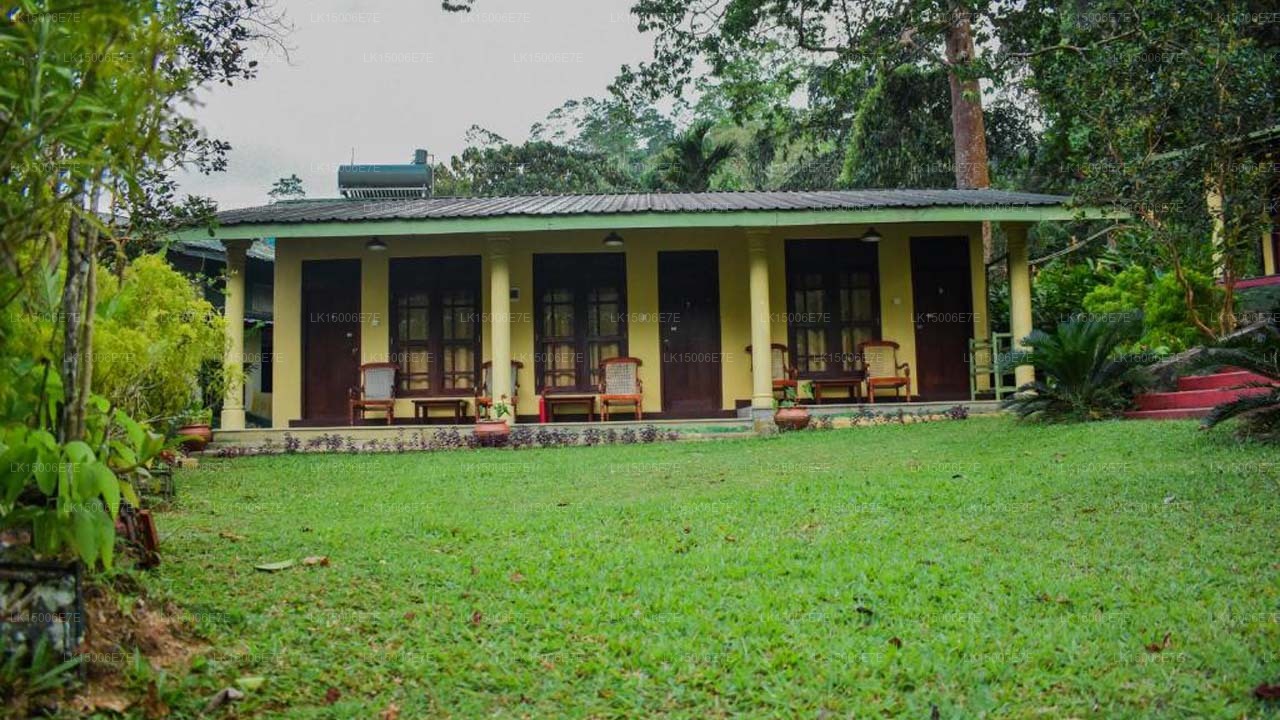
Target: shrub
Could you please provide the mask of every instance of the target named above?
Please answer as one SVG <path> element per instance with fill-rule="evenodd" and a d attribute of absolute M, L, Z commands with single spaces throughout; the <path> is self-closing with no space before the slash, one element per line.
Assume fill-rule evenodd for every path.
<path fill-rule="evenodd" d="M 140 505 L 132 486 L 133 480 L 149 478 L 148 466 L 165 447 L 164 440 L 97 395 L 89 399 L 85 439 L 60 443 L 55 437 L 56 407 L 63 402 L 62 384 L 56 372 L 43 363 L 6 359 L 0 369 L 0 381 L 11 389 L 2 415 L 8 420 L 0 429 L 0 528 L 27 528 L 32 532 L 32 547 L 38 555 L 53 557 L 75 555 L 92 569 L 100 562 L 108 569 L 112 567 L 116 534 L 115 523 L 122 501 Z"/>
<path fill-rule="evenodd" d="M 1150 357 L 1123 352 L 1123 347 L 1137 339 L 1141 326 L 1140 318 L 1124 316 L 1117 320 L 1088 319 L 1060 323 L 1054 332 L 1033 331 L 1024 342 L 1030 349 L 1026 360 L 1045 378 L 1024 385 L 1003 405 L 1020 417 L 1050 420 L 1091 420 L 1112 417 L 1129 406 L 1134 395 L 1147 381 L 1143 365 Z"/>
<path fill-rule="evenodd" d="M 1142 331 L 1133 343 L 1164 353 L 1182 351 L 1203 341 L 1204 337 L 1193 323 L 1185 302 L 1185 289 L 1172 272 L 1155 275 L 1145 267 L 1134 265 L 1109 277 L 1105 283 L 1095 288 L 1084 297 L 1084 309 L 1091 314 L 1112 316 L 1139 313 L 1144 317 Z M 1209 276 L 1188 268 L 1185 273 L 1196 299 L 1196 308 L 1201 317 L 1213 317 L 1221 300 L 1221 291 Z"/>
<path fill-rule="evenodd" d="M 121 282 L 109 273 L 99 273 L 93 344 L 94 353 L 92 387 L 115 407 L 134 417 L 149 420 L 175 417 L 199 400 L 199 374 L 205 362 L 221 362 L 224 344 L 224 320 L 191 280 L 169 266 L 160 255 L 141 255 L 130 263 Z M 56 330 L 58 295 L 40 291 L 29 295 L 9 313 L 5 330 L 6 352 L 16 357 L 49 358 L 57 362 L 63 346 Z M 55 275 L 49 281 L 59 284 Z"/>

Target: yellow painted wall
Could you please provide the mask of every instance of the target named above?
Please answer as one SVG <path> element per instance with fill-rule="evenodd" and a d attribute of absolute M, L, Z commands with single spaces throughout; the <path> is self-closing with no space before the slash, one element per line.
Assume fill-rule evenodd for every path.
<path fill-rule="evenodd" d="M 1263 258 L 1264 274 L 1269 275 L 1280 273 L 1280 258 L 1275 257 L 1275 250 L 1272 240 L 1272 229 L 1268 227 L 1264 230 L 1262 238 Z"/>
<path fill-rule="evenodd" d="M 276 243 L 274 396 L 272 406 L 274 427 L 284 427 L 301 416 L 301 269 L 303 260 L 355 258 L 362 260 L 361 354 L 363 362 L 385 361 L 389 350 L 388 267 L 391 258 L 448 255 L 478 255 L 482 257 L 482 310 L 489 313 L 488 265 L 485 238 L 478 236 L 403 237 L 383 237 L 389 250 L 375 253 L 365 249 L 366 238 L 279 238 Z M 751 396 L 750 362 L 743 349 L 750 343 L 746 233 L 740 229 L 631 230 L 625 234 L 630 355 L 641 358 L 646 411 L 659 411 L 661 394 L 657 264 L 658 251 L 717 250 L 719 259 L 723 409 L 727 410 Z M 537 414 L 534 374 L 533 257 L 535 253 L 604 252 L 599 232 L 541 232 L 510 236 L 509 263 L 512 287 L 519 290 L 519 298 L 511 302 L 511 339 L 513 359 L 522 361 L 518 415 Z M 918 224 L 877 227 L 885 238 L 880 244 L 880 277 L 883 337 L 902 343 L 904 359 L 914 365 L 914 332 L 910 275 L 909 238 L 914 235 L 967 235 L 982 256 L 979 224 Z M 855 238 L 866 228 L 825 226 L 777 229 L 769 241 L 772 340 L 787 343 L 785 260 L 785 238 Z M 985 298 L 985 276 L 978 261 L 974 270 L 975 297 Z M 407 399 L 396 406 L 397 417 L 412 417 L 412 404 Z M 485 359 L 489 358 L 489 330 L 485 329 L 483 347 Z M 974 309 L 985 318 L 985 302 Z"/>

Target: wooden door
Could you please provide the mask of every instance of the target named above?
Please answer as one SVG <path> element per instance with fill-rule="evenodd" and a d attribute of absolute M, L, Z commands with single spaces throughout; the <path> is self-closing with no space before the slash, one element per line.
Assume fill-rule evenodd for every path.
<path fill-rule="evenodd" d="M 679 251 L 658 253 L 659 313 L 661 350 L 662 409 L 664 416 L 677 417 L 716 416 L 721 408 L 721 361 L 718 256 L 716 251 Z"/>
<path fill-rule="evenodd" d="M 360 341 L 360 294 L 361 264 L 359 260 L 304 261 L 302 268 L 303 394 L 303 418 L 309 423 L 346 424 L 348 420 L 348 390 L 359 385 Z"/>
<path fill-rule="evenodd" d="M 911 238 L 911 255 L 916 355 L 916 366 L 911 369 L 917 378 L 920 397 L 925 400 L 967 399 L 969 391 L 968 341 L 972 336 L 974 324 L 969 247 L 969 239 L 964 237 Z"/>

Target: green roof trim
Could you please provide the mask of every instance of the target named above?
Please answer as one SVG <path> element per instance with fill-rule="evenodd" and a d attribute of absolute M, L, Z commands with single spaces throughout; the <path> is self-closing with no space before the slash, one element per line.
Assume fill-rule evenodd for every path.
<path fill-rule="evenodd" d="M 1123 210 L 1091 207 L 1072 208 L 1062 205 L 991 205 L 978 206 L 890 207 L 880 208 L 772 211 L 676 212 L 648 212 L 529 216 L 525 215 L 345 221 L 243 223 L 216 228 L 211 235 L 206 228 L 188 228 L 175 233 L 178 240 L 189 240 L 211 237 L 218 240 L 263 238 L 392 236 L 403 235 L 492 234 L 580 230 L 621 230 L 675 228 L 759 228 L 847 224 L 951 222 L 999 222 L 1030 223 L 1073 220 L 1126 219 L 1129 214 Z"/>

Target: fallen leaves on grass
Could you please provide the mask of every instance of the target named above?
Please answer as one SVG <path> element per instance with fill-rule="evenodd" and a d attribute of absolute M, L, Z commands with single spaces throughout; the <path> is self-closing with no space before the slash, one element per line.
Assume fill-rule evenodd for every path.
<path fill-rule="evenodd" d="M 901 639 L 895 636 L 890 638 L 888 642 L 896 648 L 901 648 L 903 643 Z"/>
<path fill-rule="evenodd" d="M 337 702 L 341 696 L 341 692 L 335 687 L 329 687 L 326 692 L 324 700 L 326 705 L 331 705 Z"/>
<path fill-rule="evenodd" d="M 241 700 L 245 697 L 244 693 L 234 688 L 228 687 L 221 690 L 213 696 L 205 706 L 204 710 L 207 714 L 229 703 Z"/>
<path fill-rule="evenodd" d="M 302 561 L 302 565 L 307 566 L 314 566 L 318 565 L 324 567 L 331 565 L 328 556 L 307 556 Z"/>
<path fill-rule="evenodd" d="M 245 691 L 255 691 L 261 688 L 265 681 L 265 677 L 259 676 L 245 676 L 237 679 L 236 684 Z"/>
<path fill-rule="evenodd" d="M 1155 653 L 1161 652 L 1168 647 L 1171 635 L 1170 633 L 1166 633 L 1160 643 L 1149 643 L 1144 647 L 1148 652 Z"/>
<path fill-rule="evenodd" d="M 483 615 L 479 610 L 474 611 L 470 619 L 470 624 L 474 626 L 478 626 L 482 623 L 483 619 Z"/>
<path fill-rule="evenodd" d="M 293 560 L 285 560 L 276 562 L 259 564 L 254 566 L 256 570 L 267 572 L 276 572 L 287 569 L 293 566 L 294 564 Z"/>
<path fill-rule="evenodd" d="M 219 537 L 234 542 L 239 542 L 245 540 L 245 536 L 226 531 L 219 532 Z"/>
<path fill-rule="evenodd" d="M 518 571 L 514 571 L 509 577 L 509 580 L 513 583 L 520 583 L 524 581 L 525 577 L 523 574 Z"/>
<path fill-rule="evenodd" d="M 1254 689 L 1253 694 L 1257 699 L 1267 701 L 1275 701 L 1280 700 L 1280 683 L 1276 684 L 1269 684 L 1265 682 L 1260 684 Z"/>
<path fill-rule="evenodd" d="M 394 703 L 392 703 L 380 713 L 379 720 L 398 720 L 400 713 L 400 709 L 398 705 Z"/>

